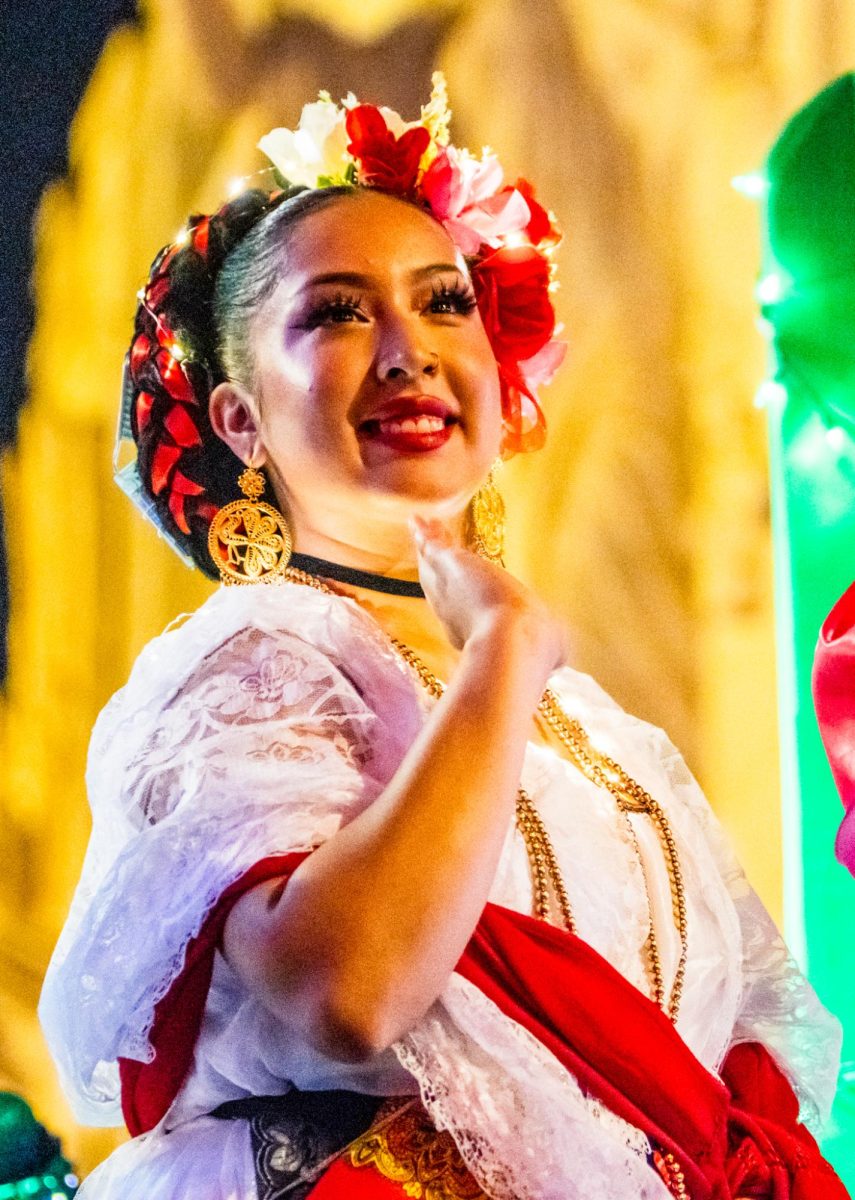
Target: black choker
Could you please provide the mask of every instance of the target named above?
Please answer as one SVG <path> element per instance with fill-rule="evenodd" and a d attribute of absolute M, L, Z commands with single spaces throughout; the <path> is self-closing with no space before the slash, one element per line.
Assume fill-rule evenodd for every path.
<path fill-rule="evenodd" d="M 426 598 L 420 582 L 416 581 L 402 580 L 356 569 L 301 553 L 292 553 L 288 564 L 308 574 L 335 580 L 339 582 L 387 594 L 421 598 Z"/>

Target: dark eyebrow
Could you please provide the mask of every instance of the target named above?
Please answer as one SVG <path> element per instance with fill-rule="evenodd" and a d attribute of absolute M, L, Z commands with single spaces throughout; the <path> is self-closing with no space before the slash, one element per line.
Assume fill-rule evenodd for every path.
<path fill-rule="evenodd" d="M 418 268 L 411 273 L 411 278 L 416 279 L 424 278 L 433 274 L 442 273 L 464 274 L 456 263 L 436 263 L 422 268 Z"/>
<path fill-rule="evenodd" d="M 337 284 L 355 287 L 369 287 L 373 281 L 367 276 L 354 272 L 330 272 L 313 276 L 308 279 L 301 290 L 328 284 Z M 414 269 L 410 274 L 410 278 L 414 281 L 439 273 L 447 273 L 462 274 L 459 266 L 453 263 L 437 263 Z"/>

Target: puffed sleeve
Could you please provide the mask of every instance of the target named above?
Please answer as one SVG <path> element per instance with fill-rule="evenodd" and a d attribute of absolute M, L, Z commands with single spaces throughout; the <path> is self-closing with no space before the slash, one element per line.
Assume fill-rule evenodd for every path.
<path fill-rule="evenodd" d="M 312 850 L 373 801 L 393 773 L 409 734 L 391 729 L 359 683 L 360 658 L 370 657 L 370 637 L 337 657 L 328 649 L 264 621 L 239 628 L 207 649 L 195 628 L 183 639 L 164 636 L 154 657 L 104 711 L 93 734 L 87 778 L 93 815 L 92 838 L 77 893 L 46 978 L 39 1014 L 65 1089 L 80 1120 L 96 1124 L 121 1124 L 117 1059 L 151 1060 L 150 1036 L 156 1008 L 182 970 L 189 947 L 224 894 L 263 859 Z M 185 655 L 186 641 L 196 639 L 207 652 Z M 364 674 L 377 676 L 377 662 Z"/>

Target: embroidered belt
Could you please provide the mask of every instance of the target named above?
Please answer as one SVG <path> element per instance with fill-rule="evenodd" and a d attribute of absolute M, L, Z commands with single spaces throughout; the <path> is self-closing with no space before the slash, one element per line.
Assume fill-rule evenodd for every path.
<path fill-rule="evenodd" d="M 228 1102 L 210 1114 L 221 1119 L 244 1119 L 248 1120 L 259 1200 L 305 1200 L 327 1170 L 341 1158 L 356 1168 L 371 1167 L 401 1187 L 404 1193 L 415 1200 L 490 1200 L 467 1167 L 449 1132 L 437 1130 L 419 1099 L 411 1097 L 383 1098 L 345 1091 L 305 1092 L 294 1089 L 282 1096 L 251 1098 Z M 649 1158 L 674 1198 L 690 1200 L 680 1165 L 672 1155 L 654 1151 Z"/>
<path fill-rule="evenodd" d="M 294 1089 L 283 1096 L 242 1099 L 224 1104 L 211 1114 L 219 1119 L 247 1119 L 249 1126 L 259 1200 L 303 1200 L 337 1158 L 345 1158 L 356 1168 L 373 1167 L 384 1177 L 400 1185 L 407 1196 L 420 1200 L 489 1200 L 471 1174 L 450 1134 L 436 1130 L 420 1101 L 412 1097 L 383 1098 L 342 1091 L 302 1092 Z"/>
<path fill-rule="evenodd" d="M 386 1098 L 345 1091 L 301 1091 L 294 1089 L 284 1095 L 243 1099 L 224 1103 L 210 1115 L 222 1119 L 246 1119 L 248 1123 L 255 1171 L 258 1200 L 304 1200 L 326 1170 L 345 1150 L 353 1140 L 370 1128 L 377 1112 L 386 1102 Z"/>
<path fill-rule="evenodd" d="M 445 1131 L 437 1131 L 420 1101 L 414 1098 L 402 1108 L 399 1101 L 388 1102 L 379 1110 L 371 1127 L 351 1143 L 348 1150 L 351 1163 L 357 1167 L 372 1166 L 387 1178 L 401 1185 L 406 1195 L 423 1200 L 489 1200 L 469 1171 L 451 1135 Z"/>

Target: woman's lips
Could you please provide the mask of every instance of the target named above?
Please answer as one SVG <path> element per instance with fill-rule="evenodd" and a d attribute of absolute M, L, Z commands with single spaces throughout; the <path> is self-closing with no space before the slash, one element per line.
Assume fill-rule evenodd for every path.
<path fill-rule="evenodd" d="M 359 434 L 361 439 L 403 453 L 419 453 L 438 449 L 448 441 L 458 420 L 447 412 L 446 407 L 423 402 L 417 405 L 401 405 L 403 410 L 367 420 L 360 425 Z"/>

